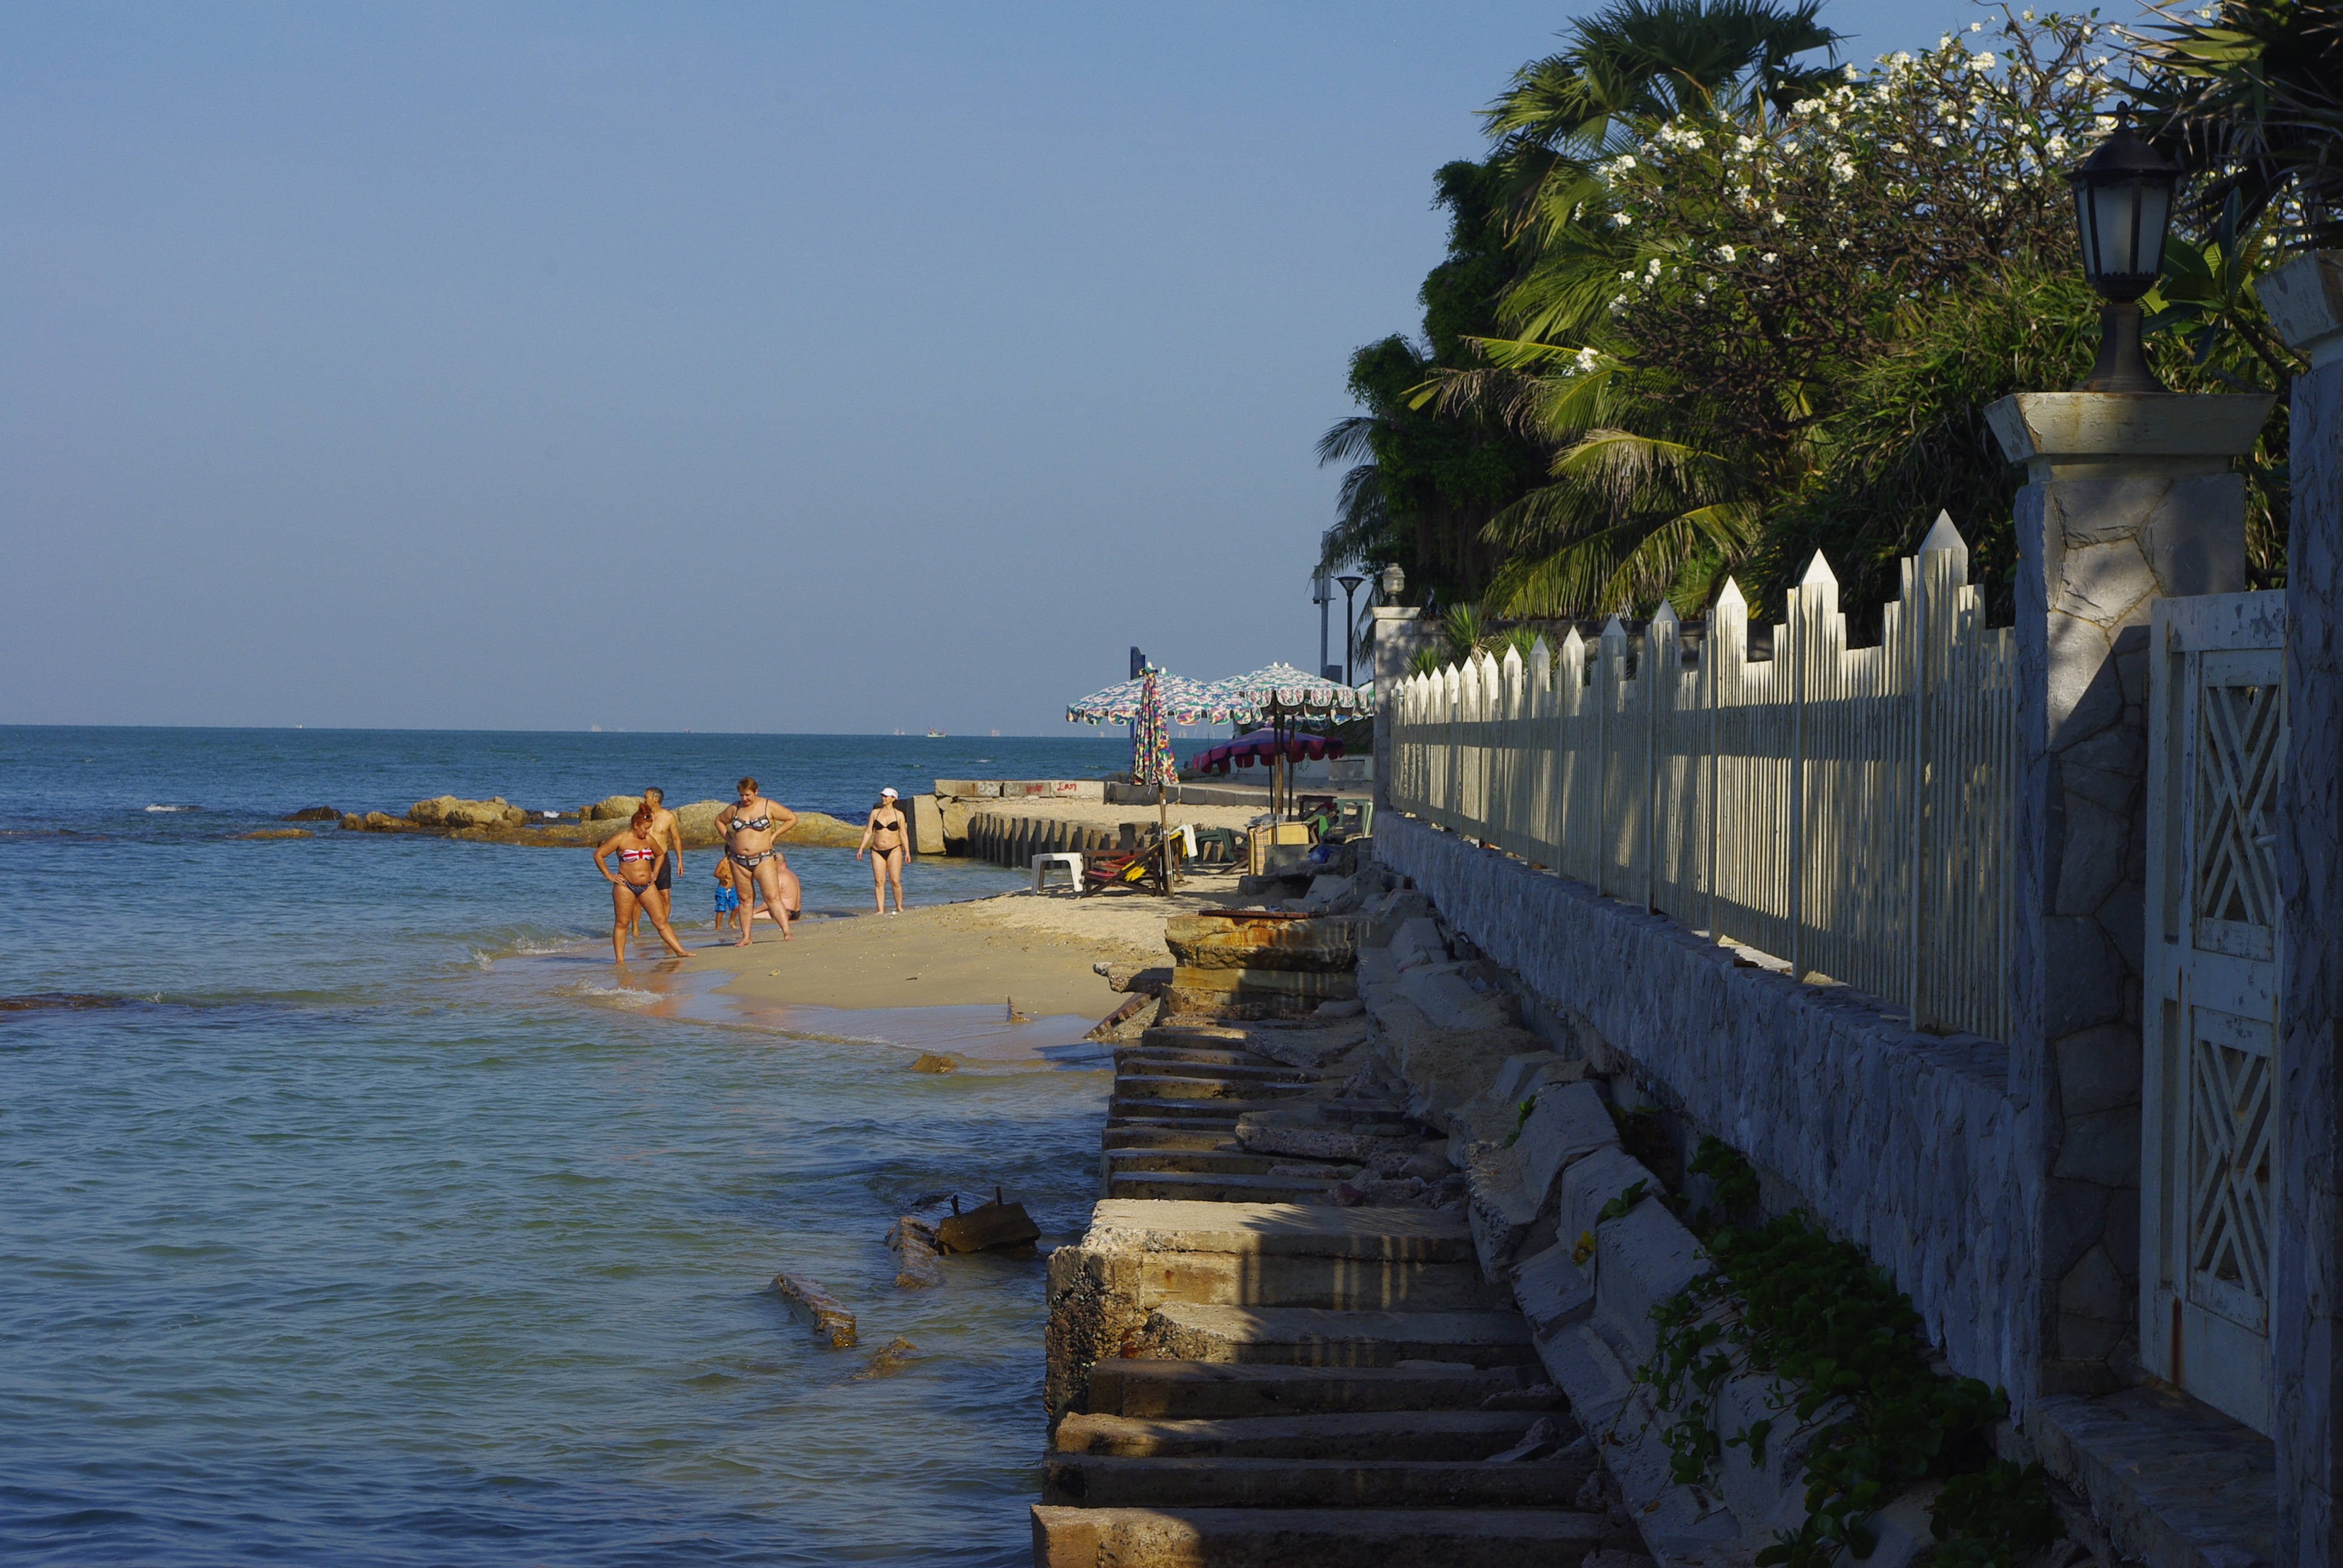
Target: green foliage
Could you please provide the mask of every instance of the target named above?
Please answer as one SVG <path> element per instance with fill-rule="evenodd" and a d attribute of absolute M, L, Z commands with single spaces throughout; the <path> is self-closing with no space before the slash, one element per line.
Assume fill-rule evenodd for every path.
<path fill-rule="evenodd" d="M 1861 1560 L 1875 1544 L 1868 1516 L 1904 1485 L 1929 1477 L 1948 1479 L 1933 1523 L 1944 1563 L 2006 1565 L 2022 1551 L 2064 1535 L 2037 1466 L 2026 1471 L 1992 1460 L 1986 1441 L 1989 1425 L 2006 1412 L 2006 1396 L 1976 1380 L 1940 1375 L 1927 1362 L 1913 1303 L 1856 1246 L 1832 1239 L 1795 1211 L 1752 1227 L 1694 1221 L 1716 1271 L 1653 1310 L 1660 1332 L 1653 1359 L 1636 1372 L 1670 1422 L 1663 1431 L 1678 1483 L 1702 1482 L 1726 1446 L 1746 1445 L 1758 1462 L 1776 1423 L 1771 1416 L 1725 1436 L 1713 1422 L 1717 1390 L 1727 1378 L 1750 1371 L 1769 1378 L 1771 1409 L 1800 1427 L 1824 1421 L 1808 1441 L 1804 1473 L 1808 1516 L 1797 1531 L 1785 1531 L 1755 1559 L 1761 1565 L 1822 1568 L 1843 1553 Z M 1755 1201 L 1755 1178 L 1735 1153 L 1705 1139 L 1691 1169 L 1710 1178 L 1726 1215 L 1745 1211 Z"/>
<path fill-rule="evenodd" d="M 2137 35 L 2128 52 L 2143 90 L 2136 95 L 2159 141 L 2178 152 L 2185 166 L 2206 173 L 2192 203 L 2198 228 L 2210 230 L 2225 218 L 2247 228 L 2272 218 L 2283 251 L 2343 245 L 2343 15 L 2323 0 L 2222 0 L 2213 16 L 2174 17 Z"/>

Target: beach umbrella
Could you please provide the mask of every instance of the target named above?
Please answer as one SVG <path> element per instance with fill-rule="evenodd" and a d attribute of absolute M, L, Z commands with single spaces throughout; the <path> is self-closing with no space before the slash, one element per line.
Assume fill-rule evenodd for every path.
<path fill-rule="evenodd" d="M 1179 783 L 1179 774 L 1170 744 L 1169 730 L 1160 690 L 1160 672 L 1151 666 L 1143 669 L 1139 680 L 1141 689 L 1133 724 L 1131 771 L 1134 785 L 1156 789 L 1159 807 L 1159 844 L 1164 859 L 1161 890 L 1170 891 L 1171 869 L 1168 827 L 1168 789 Z"/>
<path fill-rule="evenodd" d="M 1215 683 L 1214 689 L 1233 707 L 1247 708 L 1267 721 L 1272 729 L 1290 734 L 1290 720 L 1303 715 L 1353 718 L 1373 712 L 1373 683 L 1360 689 L 1312 677 L 1289 664 L 1279 661 L 1250 673 Z M 1271 754 L 1277 769 L 1272 780 L 1272 809 L 1282 813 L 1285 753 L 1281 750 Z"/>
<path fill-rule="evenodd" d="M 1265 728 L 1236 738 L 1191 756 L 1187 764 L 1192 770 L 1227 773 L 1232 766 L 1250 768 L 1258 760 L 1315 760 L 1345 756 L 1345 742 L 1332 736 L 1283 733 Z"/>
<path fill-rule="evenodd" d="M 1216 686 L 1151 668 L 1141 677 L 1112 685 L 1067 706 L 1066 720 L 1092 723 L 1134 723 L 1138 719 L 1145 683 L 1151 676 L 1155 679 L 1156 699 L 1167 722 L 1185 725 L 1252 721 L 1254 711 Z"/>

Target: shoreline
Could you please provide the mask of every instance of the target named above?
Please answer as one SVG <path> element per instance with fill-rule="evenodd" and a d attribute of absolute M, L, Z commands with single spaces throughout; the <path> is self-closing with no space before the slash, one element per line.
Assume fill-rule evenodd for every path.
<path fill-rule="evenodd" d="M 749 1006 L 815 1006 L 851 1010 L 1011 1003 L 1022 1014 L 1081 1014 L 1101 1020 L 1124 1000 L 1091 966 L 1099 962 L 1161 964 L 1163 920 L 1171 916 L 1240 902 L 1234 870 L 1222 874 L 1190 874 L 1182 890 L 1170 898 L 1142 892 L 1090 895 L 1018 890 L 953 903 L 914 907 L 900 917 L 863 914 L 801 925 L 786 944 L 774 928 L 759 926 L 751 947 L 688 943 L 694 970 L 729 974 L 717 990 Z"/>

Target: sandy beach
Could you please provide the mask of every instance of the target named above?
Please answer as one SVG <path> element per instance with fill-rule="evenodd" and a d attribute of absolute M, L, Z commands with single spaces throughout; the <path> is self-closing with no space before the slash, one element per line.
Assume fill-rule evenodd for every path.
<path fill-rule="evenodd" d="M 913 909 L 900 917 L 860 916 L 801 923 L 789 943 L 760 921 L 752 948 L 694 945 L 692 964 L 733 971 L 722 990 L 751 1003 L 860 1009 L 991 1003 L 1013 998 L 1018 1010 L 1036 1015 L 1074 1013 L 1102 1018 L 1123 1000 L 1091 967 L 1102 961 L 1153 965 L 1170 962 L 1162 939 L 1163 921 L 1172 915 L 1242 902 L 1232 871 L 1192 875 L 1171 898 L 1139 891 L 1077 897 L 1066 892 L 1018 892 L 960 903 Z"/>

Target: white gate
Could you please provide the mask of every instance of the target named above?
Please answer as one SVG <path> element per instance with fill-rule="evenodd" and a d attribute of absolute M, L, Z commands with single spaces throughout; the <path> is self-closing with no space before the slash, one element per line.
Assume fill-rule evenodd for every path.
<path fill-rule="evenodd" d="M 2282 591 L 2163 599 L 2152 605 L 2145 945 L 2141 1352 L 2147 1369 L 2261 1432 L 2270 1428 L 2268 1324 L 2278 942 L 2279 914 L 2274 849 L 2274 807 L 2286 747 Z"/>

